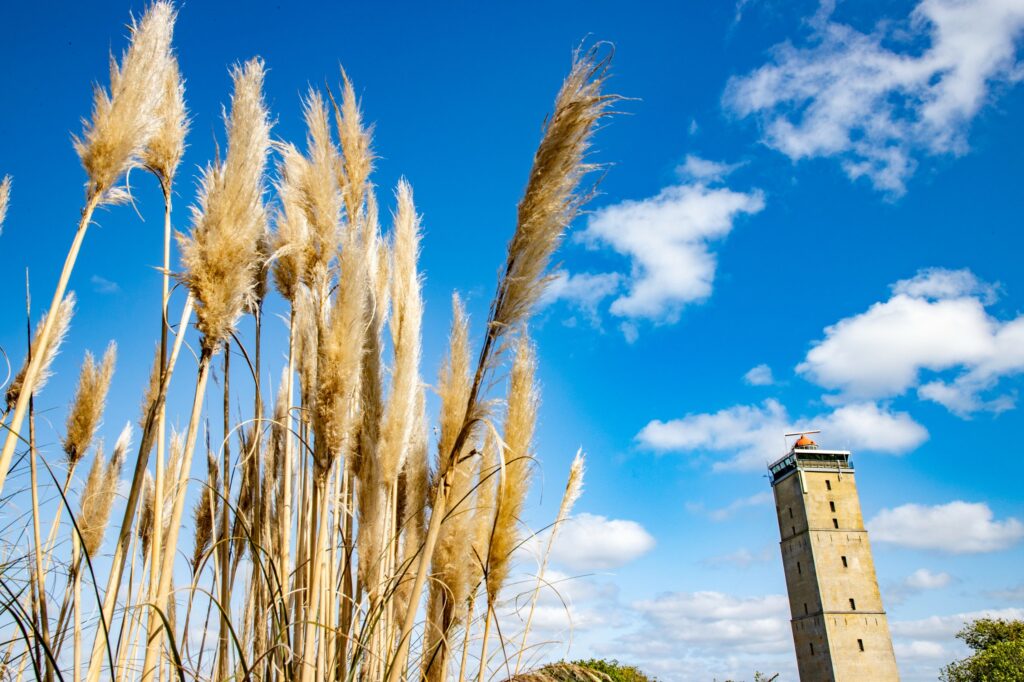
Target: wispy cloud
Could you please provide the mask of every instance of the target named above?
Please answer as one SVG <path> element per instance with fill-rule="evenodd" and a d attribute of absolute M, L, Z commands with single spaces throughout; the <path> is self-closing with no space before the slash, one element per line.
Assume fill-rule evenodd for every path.
<path fill-rule="evenodd" d="M 723 96 L 726 106 L 741 117 L 757 116 L 763 125 L 762 142 L 796 160 L 817 157 L 837 157 L 849 178 L 867 177 L 877 189 L 896 195 L 902 194 L 921 156 L 966 153 L 969 125 L 991 98 L 994 86 L 1018 82 L 1024 75 L 1018 56 L 1019 41 L 1024 28 L 1024 6 L 1016 0 L 921 0 L 904 21 L 884 21 L 868 34 L 831 18 L 832 3 L 822 3 L 823 9 L 808 24 L 813 32 L 802 47 L 788 42 L 775 46 L 772 60 L 749 74 L 731 79 Z"/>
<path fill-rule="evenodd" d="M 95 292 L 102 294 L 115 294 L 120 293 L 121 289 L 117 283 L 98 275 L 92 275 L 90 281 Z"/>

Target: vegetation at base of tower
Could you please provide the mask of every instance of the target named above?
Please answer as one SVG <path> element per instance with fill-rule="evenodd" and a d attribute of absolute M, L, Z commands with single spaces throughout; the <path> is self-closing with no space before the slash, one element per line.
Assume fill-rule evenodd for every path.
<path fill-rule="evenodd" d="M 950 664 L 943 671 L 940 678 L 943 682 L 1024 682 L 1024 621 L 982 618 L 968 623 L 957 635 L 974 653 L 968 657 Z"/>
<path fill-rule="evenodd" d="M 99 681 L 207 680 L 484 681 L 506 670 L 518 675 L 523 651 L 537 651 L 529 628 L 552 545 L 536 567 L 518 565 L 515 551 L 529 536 L 519 514 L 536 473 L 537 356 L 526 325 L 549 280 L 549 264 L 566 230 L 594 194 L 590 142 L 618 98 L 603 92 L 612 53 L 607 44 L 577 50 L 543 127 L 525 186 L 487 317 L 473 326 L 454 295 L 449 351 L 435 383 L 422 373 L 421 219 L 405 179 L 378 201 L 371 130 L 347 73 L 336 90 L 312 88 L 291 109 L 306 126 L 305 140 L 275 140 L 263 85 L 271 72 L 258 57 L 230 69 L 234 92 L 224 110 L 226 142 L 200 172 L 188 226 L 172 209 L 171 200 L 194 183 L 175 181 L 190 123 L 172 35 L 178 11 L 169 0 L 154 0 L 130 28 L 125 52 L 111 61 L 109 86 L 93 87 L 93 110 L 75 144 L 87 181 L 83 206 L 67 208 L 75 226 L 54 290 L 35 293 L 29 331 L 20 371 L 11 371 L 0 419 L 0 679 Z M 162 292 L 147 292 L 155 351 L 150 378 L 115 375 L 116 345 L 97 362 L 87 350 L 65 428 L 41 417 L 66 399 L 41 392 L 73 320 L 75 296 L 68 288 L 78 255 L 96 247 L 86 238 L 96 210 L 128 203 L 141 215 L 163 217 L 161 255 L 133 248 L 150 240 L 121 235 L 122 259 L 145 265 L 161 260 Z M 105 456 L 101 438 L 107 397 L 131 390 L 143 398 L 137 448 L 129 425 Z M 583 453 L 573 461 L 552 537 L 582 490 Z M 430 454 L 425 390 L 434 383 L 440 403 L 438 450 Z M 146 181 L 160 186 L 160 197 L 151 205 L 130 193 Z M 166 399 L 170 384 L 193 400 L 179 413 Z M 0 181 L 0 220 L 15 196 L 6 178 Z M 529 617 L 508 616 L 510 603 L 531 603 Z M 52 173 L 41 159 L 40 184 Z M 21 354 L 5 347 L 3 362 Z M 153 230 L 153 220 L 130 229 Z"/>
<path fill-rule="evenodd" d="M 595 659 L 568 662 L 564 661 L 547 665 L 532 671 L 511 678 L 506 682 L 657 682 L 656 678 L 647 675 L 634 666 L 622 664 L 615 660 Z"/>

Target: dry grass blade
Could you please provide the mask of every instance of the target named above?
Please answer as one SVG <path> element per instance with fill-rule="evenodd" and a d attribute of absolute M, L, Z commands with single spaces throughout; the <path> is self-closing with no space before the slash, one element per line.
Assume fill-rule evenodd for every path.
<path fill-rule="evenodd" d="M 224 163 L 207 167 L 203 175 L 198 206 L 193 208 L 193 228 L 190 235 L 178 235 L 186 272 L 182 277 L 197 299 L 197 326 L 204 336 L 204 348 L 215 349 L 232 332 L 240 316 L 251 305 L 259 263 L 259 241 L 266 229 L 266 216 L 263 202 L 264 174 L 270 142 L 270 124 L 262 93 L 264 66 L 261 60 L 255 59 L 231 71 L 235 89 L 228 121 L 228 151 Z"/>
<path fill-rule="evenodd" d="M 194 546 L 192 560 L 192 570 L 196 571 L 205 553 L 210 547 L 213 534 L 213 523 L 217 508 L 217 491 L 220 487 L 219 466 L 216 458 L 208 452 L 207 461 L 207 481 L 197 500 L 193 511 L 194 533 Z"/>
<path fill-rule="evenodd" d="M 70 468 L 74 466 L 88 450 L 101 419 L 114 369 L 117 345 L 112 341 L 106 350 L 101 364 L 97 365 L 91 353 L 86 352 L 74 398 L 67 419 L 66 434 L 62 444 Z"/>
<path fill-rule="evenodd" d="M 157 0 L 149 8 L 139 22 L 130 25 L 131 41 L 119 64 L 111 59 L 110 92 L 99 86 L 95 86 L 92 117 L 87 121 L 81 138 L 74 138 L 74 146 L 89 177 L 88 192 L 90 197 L 99 196 L 104 201 L 115 201 L 124 197 L 120 192 L 112 191 L 120 176 L 131 168 L 140 165 L 147 146 L 159 129 L 161 122 L 160 111 L 165 94 L 167 73 L 170 68 L 170 50 L 175 14 L 172 4 L 166 0 Z"/>
<path fill-rule="evenodd" d="M 33 387 L 33 393 L 38 394 L 42 389 L 50 377 L 52 364 L 58 354 L 69 329 L 75 306 L 76 300 L 74 292 L 69 292 L 58 307 L 51 342 L 48 344 Z M 26 357 L 25 362 L 9 386 L 5 396 L 7 409 L 13 409 L 20 396 L 24 380 L 30 360 Z M 38 322 L 34 335 L 31 348 L 31 357 L 37 357 L 40 336 L 47 322 L 47 313 Z"/>

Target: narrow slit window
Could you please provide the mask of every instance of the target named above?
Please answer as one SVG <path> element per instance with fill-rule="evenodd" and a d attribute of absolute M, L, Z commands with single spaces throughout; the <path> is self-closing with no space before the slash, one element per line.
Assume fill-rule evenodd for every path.
<path fill-rule="evenodd" d="M 851 611 L 855 611 L 856 609 L 856 605 L 854 597 L 849 599 L 850 607 Z"/>
<path fill-rule="evenodd" d="M 793 535 L 797 534 L 796 533 L 795 527 L 794 525 L 791 529 Z"/>
<path fill-rule="evenodd" d="M 829 503 L 831 512 L 835 512 L 836 510 L 836 506 L 834 501 L 830 501 Z"/>
<path fill-rule="evenodd" d="M 846 568 L 848 567 L 848 561 L 846 556 L 841 556 L 841 559 L 843 567 Z"/>
<path fill-rule="evenodd" d="M 810 647 L 810 652 L 813 657 L 814 654 L 814 647 L 813 642 L 811 642 L 809 643 Z"/>
<path fill-rule="evenodd" d="M 865 651 L 864 644 L 862 639 L 858 639 L 857 641 L 858 645 L 860 651 L 863 652 Z"/>
<path fill-rule="evenodd" d="M 804 603 L 804 607 L 805 615 L 809 614 L 808 604 L 806 603 Z"/>
<path fill-rule="evenodd" d="M 802 571 L 800 562 L 797 562 L 796 565 L 798 571 L 798 575 L 803 573 L 802 572 Z"/>
<path fill-rule="evenodd" d="M 826 479 L 825 484 L 826 482 L 826 489 L 830 491 L 832 489 L 830 480 Z"/>
<path fill-rule="evenodd" d="M 839 523 L 837 518 L 833 518 L 833 524 L 835 529 L 838 529 L 839 527 Z"/>
<path fill-rule="evenodd" d="M 788 507 L 789 518 L 793 519 L 793 512 L 791 506 L 789 509 Z"/>

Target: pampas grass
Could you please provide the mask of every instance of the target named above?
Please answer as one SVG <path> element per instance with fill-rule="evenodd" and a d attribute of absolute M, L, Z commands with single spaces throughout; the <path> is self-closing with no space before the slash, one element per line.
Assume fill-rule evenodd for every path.
<path fill-rule="evenodd" d="M 5 398 L 7 411 L 13 409 L 19 401 L 25 381 L 31 358 L 42 352 L 32 392 L 39 394 L 51 376 L 51 367 L 68 333 L 76 302 L 75 292 L 69 292 L 57 309 L 56 319 L 53 328 L 52 340 L 45 350 L 41 351 L 41 339 L 43 330 L 47 324 L 49 313 L 45 314 L 38 324 L 32 341 L 30 353 L 26 357 L 25 362 L 8 387 Z"/>
<path fill-rule="evenodd" d="M 9 203 L 12 180 L 11 175 L 6 175 L 0 182 L 0 235 L 2 235 L 2 230 L 6 217 Z"/>
<path fill-rule="evenodd" d="M 309 89 L 292 109 L 305 122 L 305 144 L 270 139 L 272 118 L 263 97 L 264 63 L 257 58 L 233 67 L 226 150 L 202 169 L 188 231 L 174 233 L 172 200 L 190 125 L 182 74 L 170 43 L 176 10 L 165 0 L 157 0 L 131 28 L 130 44 L 112 70 L 109 89 L 96 89 L 93 112 L 75 145 L 88 176 L 86 203 L 51 304 L 30 341 L 30 353 L 7 391 L 9 429 L 0 458 L 0 490 L 18 443 L 29 442 L 33 525 L 27 559 L 4 572 L 4 587 L 23 581 L 34 595 L 10 615 L 19 629 L 0 665 L 32 666 L 37 675 L 75 680 L 260 679 L 282 681 L 454 679 L 453 653 L 461 653 L 458 680 L 488 675 L 487 648 L 503 588 L 511 582 L 535 457 L 533 434 L 539 403 L 535 380 L 537 359 L 524 325 L 544 284 L 551 254 L 588 193 L 580 192 L 590 135 L 614 99 L 601 94 L 607 64 L 594 52 L 578 52 L 548 122 L 518 211 L 518 222 L 477 347 L 462 301 L 455 295 L 449 348 L 434 388 L 440 400 L 436 457 L 429 456 L 431 424 L 422 367 L 424 301 L 418 260 L 423 230 L 410 183 L 402 178 L 387 206 L 377 204 L 370 131 L 347 73 L 337 94 Z M 114 344 L 99 362 L 86 353 L 59 445 L 38 448 L 30 398 L 41 390 L 69 326 L 75 297 L 64 293 L 95 207 L 128 198 L 121 179 L 141 166 L 160 182 L 164 212 L 159 335 L 148 380 L 143 384 L 139 443 L 121 523 L 112 520 L 131 430 L 122 431 L 108 459 L 103 452 L 103 411 L 113 379 Z M 263 331 L 263 305 L 270 275 L 286 306 L 287 354 L 271 415 L 264 413 Z M 74 505 L 71 524 L 61 523 L 62 498 L 45 544 L 39 526 L 48 506 L 35 464 L 52 447 L 67 463 L 67 478 L 51 485 Z M 197 338 L 195 378 L 175 379 L 194 395 L 188 414 L 171 414 L 165 402 L 180 351 Z M 223 427 L 211 433 L 206 391 L 215 356 L 223 350 Z M 524 632 L 495 626 L 510 675 L 509 643 L 524 648 L 553 538 L 551 534 Z M 575 460 L 555 527 L 564 522 L 580 489 L 582 459 Z M 470 672 L 468 651 L 480 624 L 484 630 L 479 668 Z M 205 423 L 206 470 L 192 472 L 197 441 Z M 112 554 L 103 586 L 90 576 L 96 557 Z M 182 284 L 184 304 L 171 325 L 172 277 Z M 68 571 L 48 571 L 51 562 L 61 562 L 62 532 L 70 541 Z M 47 612 L 47 600 L 62 589 L 66 597 L 55 619 Z M 91 455 L 92 466 L 80 488 L 73 472 Z M 242 371 L 228 369 L 230 357 L 243 359 Z M 0 214 L 10 191 L 0 182 Z M 73 653 L 60 655 L 65 640 L 73 640 Z M 253 334 L 240 320 L 253 314 Z M 95 606 L 98 619 L 82 619 Z M 19 433 L 28 416 L 28 439 Z"/>
<path fill-rule="evenodd" d="M 86 352 L 73 402 L 67 418 L 66 432 L 63 442 L 63 448 L 67 458 L 69 469 L 73 467 L 89 448 L 101 418 L 113 374 L 117 348 L 116 343 L 111 342 L 104 354 L 101 364 L 97 364 L 91 353 Z"/>

